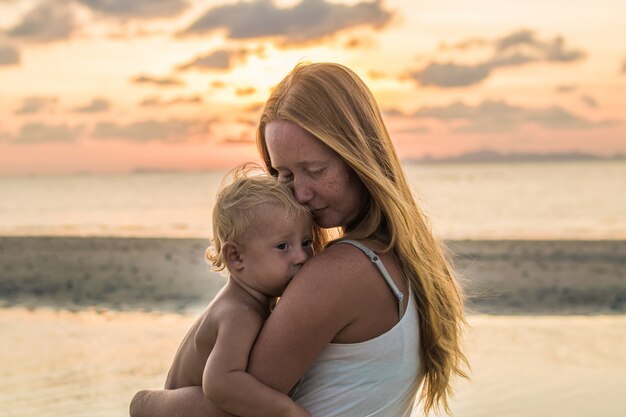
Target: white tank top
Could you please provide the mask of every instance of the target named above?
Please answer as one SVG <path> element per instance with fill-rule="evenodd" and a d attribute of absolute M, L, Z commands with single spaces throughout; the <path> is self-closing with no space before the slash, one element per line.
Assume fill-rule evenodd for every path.
<path fill-rule="evenodd" d="M 360 343 L 344 344 L 330 343 L 319 355 L 291 394 L 292 398 L 315 417 L 410 417 L 413 408 L 417 391 L 423 379 L 423 370 L 421 366 L 418 313 L 412 292 L 410 290 L 407 310 L 393 328 L 378 337 Z M 402 294 L 397 288 L 378 257 L 370 249 L 355 241 L 346 240 L 337 243 L 348 243 L 361 249 L 376 265 L 398 299 L 400 312 L 402 312 Z"/>

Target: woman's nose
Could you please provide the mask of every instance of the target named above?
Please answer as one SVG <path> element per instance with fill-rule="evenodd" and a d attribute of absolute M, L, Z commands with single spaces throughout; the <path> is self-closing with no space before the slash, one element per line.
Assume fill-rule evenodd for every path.
<path fill-rule="evenodd" d="M 313 192 L 312 192 L 311 188 L 301 181 L 294 180 L 293 185 L 293 190 L 295 199 L 301 204 L 305 204 L 312 200 L 313 196 Z"/>

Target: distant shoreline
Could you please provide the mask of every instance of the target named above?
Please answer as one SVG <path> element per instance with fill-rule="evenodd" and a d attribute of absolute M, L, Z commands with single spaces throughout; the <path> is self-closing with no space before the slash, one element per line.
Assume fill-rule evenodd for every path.
<path fill-rule="evenodd" d="M 0 237 L 0 307 L 47 307 L 71 310 L 98 308 L 126 311 L 130 310 L 196 312 L 205 307 L 225 282 L 223 277 L 210 271 L 204 259 L 207 239 L 167 238 L 90 238 L 68 237 Z M 588 241 L 531 241 L 499 240 L 461 241 L 446 241 L 468 298 L 467 309 L 470 314 L 558 314 L 626 314 L 626 240 Z"/>
<path fill-rule="evenodd" d="M 500 153 L 489 150 L 484 150 L 447 157 L 435 157 L 428 155 L 418 158 L 401 158 L 401 164 L 460 164 L 483 163 L 531 163 L 584 162 L 605 162 L 626 161 L 626 155 L 618 154 L 609 156 L 594 154 L 573 152 L 569 153 Z M 15 178 L 84 176 L 101 175 L 168 175 L 200 173 L 216 173 L 221 174 L 227 172 L 230 168 L 189 170 L 152 167 L 137 167 L 130 170 L 115 172 L 95 172 L 84 170 L 61 173 L 32 173 L 0 174 L 0 178 Z"/>
<path fill-rule="evenodd" d="M 596 161 L 626 161 L 626 155 L 622 154 L 617 154 L 609 156 L 579 152 L 527 153 L 514 152 L 510 153 L 503 153 L 488 149 L 464 153 L 456 156 L 436 158 L 428 155 L 421 158 L 402 159 L 402 163 L 419 163 L 424 164 L 457 163 L 461 164 L 470 163 L 515 163 L 538 162 L 573 162 Z"/>

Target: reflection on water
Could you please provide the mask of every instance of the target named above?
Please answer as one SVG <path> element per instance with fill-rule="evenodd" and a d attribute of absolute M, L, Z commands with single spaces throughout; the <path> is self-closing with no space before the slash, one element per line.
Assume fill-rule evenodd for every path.
<path fill-rule="evenodd" d="M 3 388 L 0 392 L 0 415 L 4 417 L 56 416 L 60 417 L 109 416 L 128 416 L 128 405 L 135 391 L 141 388 L 159 388 L 164 384 L 165 373 L 179 343 L 193 320 L 193 316 L 85 311 L 73 313 L 68 311 L 6 309 L 0 311 L 0 328 L 3 340 L 0 349 L 1 384 Z"/>
<path fill-rule="evenodd" d="M 626 238 L 626 180 L 626 161 L 594 162 L 434 165 L 428 166 L 411 165 L 406 167 L 409 178 L 426 211 L 430 216 L 439 235 L 451 239 L 508 239 L 575 239 Z"/>
<path fill-rule="evenodd" d="M 128 403 L 135 391 L 144 388 L 158 388 L 162 386 L 170 362 L 180 341 L 194 320 L 194 315 L 92 311 L 75 312 L 17 309 L 0 309 L 0 331 L 3 340 L 0 344 L 0 417 L 41 417 L 128 416 Z M 626 384 L 626 316 L 570 316 L 566 317 L 518 316 L 471 316 L 467 342 L 469 358 L 472 365 L 472 381 L 457 383 L 457 397 L 452 403 L 453 415 L 467 417 L 534 417 L 557 416 L 579 417 L 595 415 L 606 417 L 621 417 L 626 406 L 623 388 Z"/>
<path fill-rule="evenodd" d="M 626 238 L 626 161 L 592 162 L 579 162 L 495 164 L 459 164 L 405 165 L 409 180 L 425 210 L 431 216 L 436 233 L 446 239 L 525 238 L 573 239 Z M 0 177 L 0 235 L 61 235 L 206 237 L 210 230 L 210 216 L 215 194 L 224 172 L 206 172 L 202 173 L 141 173 L 125 175 L 85 175 L 38 177 Z"/>

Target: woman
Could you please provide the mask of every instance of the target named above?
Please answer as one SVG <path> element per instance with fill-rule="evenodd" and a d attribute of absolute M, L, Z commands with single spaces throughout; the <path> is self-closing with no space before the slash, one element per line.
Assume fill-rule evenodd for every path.
<path fill-rule="evenodd" d="M 423 382 L 420 398 L 426 412 L 439 405 L 448 410 L 451 377 L 455 374 L 465 376 L 462 367 L 467 361 L 460 348 L 464 320 L 462 296 L 441 249 L 414 200 L 374 98 L 363 82 L 352 71 L 338 64 L 320 63 L 297 66 L 274 90 L 265 106 L 257 132 L 257 144 L 269 172 L 291 187 L 297 200 L 310 208 L 319 227 L 319 253 L 305 265 L 292 281 L 259 335 L 250 357 L 249 372 L 263 383 L 283 392 L 291 392 L 294 399 L 314 416 L 409 416 L 417 390 Z M 224 415 L 201 396 L 201 392 L 192 388 L 174 392 L 162 391 L 139 393 L 132 405 L 137 416 L 167 414 L 168 410 L 177 410 L 180 415 Z"/>

